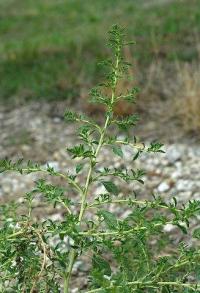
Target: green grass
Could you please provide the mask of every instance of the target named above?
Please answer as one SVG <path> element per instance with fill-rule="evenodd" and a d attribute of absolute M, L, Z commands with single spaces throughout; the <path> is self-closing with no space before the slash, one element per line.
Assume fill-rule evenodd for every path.
<path fill-rule="evenodd" d="M 142 68 L 152 62 L 153 58 L 160 58 L 171 61 L 175 58 L 190 61 L 197 57 L 196 40 L 195 36 L 200 32 L 200 0 L 173 1 L 167 4 L 159 4 L 160 0 L 156 1 L 150 6 L 151 0 L 85 0 L 0 0 L 0 34 L 1 38 L 0 47 L 0 100 L 4 102 L 17 100 L 22 101 L 30 99 L 57 99 L 74 98 L 79 96 L 81 88 L 88 88 L 97 80 L 98 76 L 96 63 L 107 53 L 104 48 L 105 33 L 113 23 L 118 23 L 127 27 L 129 36 L 138 42 L 134 49 L 134 54 Z"/>

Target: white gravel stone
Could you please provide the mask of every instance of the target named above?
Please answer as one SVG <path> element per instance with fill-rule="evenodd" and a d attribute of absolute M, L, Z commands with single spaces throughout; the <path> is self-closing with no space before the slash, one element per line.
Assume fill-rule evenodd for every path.
<path fill-rule="evenodd" d="M 179 201 L 180 202 L 186 202 L 192 198 L 192 192 L 190 191 L 183 191 L 185 192 L 181 192 L 180 194 L 177 194 L 177 198 Z"/>
<path fill-rule="evenodd" d="M 53 214 L 50 216 L 48 217 L 53 221 L 62 221 L 63 219 L 62 215 L 59 213 L 55 213 L 57 214 Z"/>
<path fill-rule="evenodd" d="M 78 293 L 79 289 L 80 288 L 75 288 L 70 291 L 73 293 Z"/>
<path fill-rule="evenodd" d="M 182 174 L 181 170 L 175 170 L 171 175 L 172 180 L 173 179 L 176 179 L 181 178 Z"/>
<path fill-rule="evenodd" d="M 124 146 L 122 147 L 123 155 L 123 156 L 126 161 L 130 161 L 131 160 L 133 156 L 133 152 L 132 148 L 131 148 L 128 146 Z"/>
<path fill-rule="evenodd" d="M 170 188 L 169 184 L 166 182 L 162 182 L 158 187 L 158 189 L 157 187 L 158 192 L 165 192 L 169 190 Z"/>
<path fill-rule="evenodd" d="M 104 186 L 102 185 L 100 185 L 96 187 L 95 190 L 95 195 L 99 195 L 106 192 L 106 190 Z"/>
<path fill-rule="evenodd" d="M 168 147 L 166 152 L 166 156 L 169 162 L 172 164 L 181 159 L 182 155 L 183 157 L 184 150 L 181 146 L 175 145 L 171 145 L 173 146 Z"/>
<path fill-rule="evenodd" d="M 183 165 L 181 161 L 178 161 L 174 163 L 174 165 L 178 170 L 182 170 L 183 169 Z"/>
<path fill-rule="evenodd" d="M 87 272 L 89 269 L 88 265 L 87 265 L 81 260 L 79 260 L 74 263 L 74 264 L 72 273 L 75 274 L 77 274 L 78 271 Z"/>
<path fill-rule="evenodd" d="M 194 182 L 190 180 L 186 179 L 188 180 L 180 179 L 181 180 L 177 181 L 176 186 L 177 191 L 190 191 L 192 190 L 194 186 Z"/>
<path fill-rule="evenodd" d="M 200 200 L 200 192 L 196 192 L 193 194 L 193 198 L 197 200 Z"/>
<path fill-rule="evenodd" d="M 166 224 L 163 229 L 163 231 L 168 233 L 176 229 L 177 228 L 173 225 L 171 224 Z"/>

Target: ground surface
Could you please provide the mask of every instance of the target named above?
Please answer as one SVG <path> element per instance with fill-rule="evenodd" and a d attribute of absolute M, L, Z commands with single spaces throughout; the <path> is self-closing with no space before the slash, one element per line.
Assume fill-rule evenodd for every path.
<path fill-rule="evenodd" d="M 144 141 L 148 142 L 152 137 L 167 141 L 165 149 L 167 154 L 142 156 L 140 161 L 133 164 L 131 160 L 129 149 L 124 148 L 124 157 L 126 166 L 134 168 L 141 168 L 145 170 L 147 174 L 144 178 L 145 182 L 145 186 L 138 184 L 122 185 L 123 193 L 127 194 L 134 189 L 140 198 L 151 198 L 152 194 L 159 195 L 170 200 L 175 195 L 179 203 L 183 203 L 191 199 L 200 199 L 200 147 L 197 143 L 198 139 L 193 138 L 189 145 L 189 137 L 184 137 L 184 133 L 176 123 L 170 126 L 170 122 L 166 125 L 168 129 L 163 128 L 163 124 L 159 123 L 154 120 L 136 129 L 136 134 L 143 137 Z M 48 162 L 52 167 L 64 171 L 73 169 L 73 165 L 70 159 L 67 155 L 66 148 L 76 142 L 75 129 L 73 125 L 66 125 L 62 118 L 63 109 L 67 104 L 60 103 L 46 104 L 33 103 L 13 110 L 9 110 L 5 108 L 0 111 L 1 136 L 0 149 L 1 157 L 19 158 L 24 156 L 25 160 L 30 159 L 44 165 Z M 32 189 L 37 178 L 41 178 L 41 174 L 31 174 L 24 177 L 19 174 L 13 173 L 0 174 L 0 202 L 4 203 L 12 200 L 23 201 L 23 195 Z M 84 259 L 80 259 L 75 265 L 73 276 L 73 288 L 72 292 L 78 292 L 77 288 L 84 287 L 87 280 L 86 276 L 90 266 L 84 264 Z M 53 220 L 57 220 L 62 219 L 62 210 L 54 210 L 50 207 L 44 207 L 40 201 L 37 203 L 36 216 L 41 219 L 46 218 L 47 214 Z M 116 157 L 111 154 L 109 150 L 104 149 L 99 158 L 104 166 L 120 167 L 124 164 Z M 174 238 L 175 244 L 182 240 L 183 235 L 179 234 L 173 227 L 167 226 L 165 231 L 171 233 Z M 111 206 L 110 209 L 120 216 L 126 216 L 129 211 Z M 103 192 L 102 186 L 95 186 L 92 195 L 98 194 Z M 192 223 L 192 228 L 199 226 L 199 219 Z M 165 133 L 171 132 L 170 140 L 166 140 Z M 161 119 L 157 116 L 153 115 L 154 119 Z M 190 238 L 187 238 L 188 243 L 191 244 Z M 155 125 L 160 125 L 157 131 Z M 179 136 L 175 135 L 178 130 Z"/>

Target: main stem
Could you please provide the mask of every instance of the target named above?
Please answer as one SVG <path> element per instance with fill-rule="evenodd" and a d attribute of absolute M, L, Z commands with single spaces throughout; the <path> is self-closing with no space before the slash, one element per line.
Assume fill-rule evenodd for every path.
<path fill-rule="evenodd" d="M 110 117 L 111 116 L 107 115 L 104 125 L 102 129 L 98 145 L 95 152 L 94 156 L 95 157 L 90 160 L 90 165 L 88 173 L 86 180 L 85 187 L 83 192 L 81 192 L 81 206 L 78 219 L 79 219 L 79 225 L 80 225 L 84 215 L 86 208 L 86 201 L 90 184 L 91 177 L 92 175 L 93 169 L 96 163 L 96 159 L 103 144 L 104 139 L 108 125 L 110 121 Z M 69 264 L 66 271 L 64 281 L 64 293 L 69 293 L 69 285 L 71 277 L 71 274 L 76 257 L 76 253 L 75 249 L 72 248 L 69 255 Z M 112 105 L 113 105 L 115 97 L 115 93 L 117 81 L 117 77 L 119 64 L 119 57 L 117 56 L 115 68 L 115 77 L 114 82 L 112 87 L 111 104 Z"/>
<path fill-rule="evenodd" d="M 71 277 L 71 274 L 74 262 L 76 257 L 76 253 L 75 249 L 71 249 L 69 256 L 69 263 L 67 269 L 65 273 L 64 280 L 64 293 L 69 293 L 69 285 Z"/>

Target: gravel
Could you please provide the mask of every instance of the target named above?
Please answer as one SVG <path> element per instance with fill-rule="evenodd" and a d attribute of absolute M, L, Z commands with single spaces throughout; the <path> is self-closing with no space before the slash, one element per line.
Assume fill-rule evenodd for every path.
<path fill-rule="evenodd" d="M 73 145 L 76 141 L 75 129 L 73 125 L 66 125 L 60 117 L 54 117 L 50 116 L 51 106 L 36 104 L 22 107 L 8 112 L 1 110 L 0 113 L 1 133 L 0 150 L 1 158 L 7 157 L 15 159 L 21 157 L 41 163 L 44 167 L 48 164 L 57 170 L 65 172 L 70 171 L 74 171 L 74 167 L 66 151 L 66 147 Z M 151 198 L 152 194 L 159 195 L 168 200 L 175 196 L 180 204 L 192 199 L 200 200 L 200 146 L 193 144 L 180 143 L 176 144 L 165 144 L 166 154 L 143 154 L 139 160 L 133 162 L 130 147 L 123 147 L 124 159 L 124 163 L 108 149 L 103 149 L 99 156 L 102 166 L 113 167 L 122 167 L 125 165 L 130 168 L 136 169 L 140 168 L 146 171 L 144 178 L 145 184 L 143 185 L 133 181 L 130 185 L 121 183 L 120 188 L 123 192 L 123 196 L 127 195 L 134 191 L 142 198 Z M 17 198 L 19 202 L 23 202 L 23 195 L 34 187 L 34 182 L 43 175 L 34 173 L 25 176 L 12 172 L 0 174 L 0 201 L 3 203 Z M 72 292 L 77 292 L 79 285 L 85 286 L 86 281 L 84 275 L 89 269 L 84 260 L 76 261 L 73 273 L 79 276 Z M 62 220 L 61 209 L 54 210 L 50 209 L 45 209 L 41 204 L 41 198 L 37 198 L 35 204 L 38 205 L 38 217 L 43 218 L 45 213 L 49 213 L 49 217 L 53 220 Z M 110 210 L 123 217 L 128 216 L 130 210 L 125 210 L 115 205 L 110 205 Z M 103 186 L 99 184 L 97 184 L 91 191 L 94 197 L 106 191 Z M 178 241 L 180 240 L 174 227 L 170 225 L 166 225 L 164 231 L 168 233 L 173 232 Z M 66 183 L 56 178 L 55 183 L 63 185 Z M 199 224 L 195 221 L 194 226 Z M 56 236 L 55 241 L 52 245 L 56 244 Z M 70 239 L 66 239 L 67 244 Z"/>
<path fill-rule="evenodd" d="M 48 105 L 35 104 L 21 107 L 8 112 L 2 110 L 0 113 L 0 121 L 3 127 L 1 129 L 1 135 L 4 139 L 0 143 L 1 157 L 19 158 L 24 156 L 25 160 L 31 159 L 36 162 L 41 163 L 44 167 L 48 164 L 56 170 L 68 171 L 73 171 L 74 167 L 66 151 L 66 147 L 73 145 L 76 141 L 76 130 L 73 125 L 66 125 L 59 115 L 55 117 L 50 115 L 52 108 Z M 147 175 L 144 176 L 145 182 L 144 186 L 134 182 L 129 185 L 122 186 L 126 193 L 133 190 L 142 195 L 155 193 L 165 197 L 169 197 L 176 196 L 180 202 L 184 202 L 189 199 L 200 199 L 200 145 L 179 144 L 175 144 L 165 145 L 166 154 L 142 154 L 141 159 L 134 162 L 131 160 L 132 156 L 131 150 L 128 146 L 123 146 L 124 162 L 127 167 L 144 169 Z M 0 174 L 0 197 L 3 202 L 13 198 L 22 197 L 24 193 L 31 190 L 34 186 L 34 182 L 40 175 L 34 173 L 26 176 L 11 172 L 12 173 Z M 111 151 L 105 147 L 99 157 L 99 161 L 101 161 L 103 166 L 114 167 L 123 167 L 124 165 L 119 157 L 113 155 Z M 92 192 L 97 195 L 105 191 L 103 185 L 97 185 Z M 21 125 L 24 125 L 23 130 Z"/>

